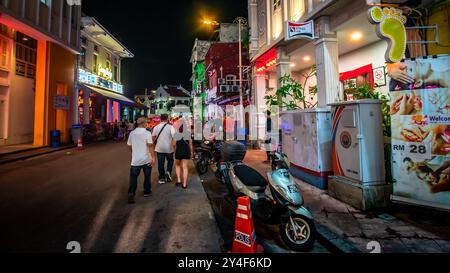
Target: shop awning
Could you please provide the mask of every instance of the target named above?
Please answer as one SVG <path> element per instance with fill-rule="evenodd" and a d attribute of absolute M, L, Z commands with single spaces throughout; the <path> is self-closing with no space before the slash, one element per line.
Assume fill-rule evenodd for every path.
<path fill-rule="evenodd" d="M 109 91 L 96 87 L 90 85 L 80 84 L 81 88 L 84 89 L 84 88 L 88 89 L 93 92 L 97 93 L 105 97 L 109 98 L 113 100 L 119 101 L 123 103 L 131 105 L 135 105 L 135 102 L 124 96 L 120 94 Z"/>

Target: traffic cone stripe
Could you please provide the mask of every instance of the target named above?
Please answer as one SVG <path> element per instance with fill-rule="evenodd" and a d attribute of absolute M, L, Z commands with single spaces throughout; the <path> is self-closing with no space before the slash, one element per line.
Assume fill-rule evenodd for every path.
<path fill-rule="evenodd" d="M 248 210 L 247 206 L 239 205 L 238 208 L 239 210 L 248 211 Z"/>
<path fill-rule="evenodd" d="M 245 214 L 237 213 L 237 217 L 241 218 L 242 219 L 247 220 L 250 218 Z"/>

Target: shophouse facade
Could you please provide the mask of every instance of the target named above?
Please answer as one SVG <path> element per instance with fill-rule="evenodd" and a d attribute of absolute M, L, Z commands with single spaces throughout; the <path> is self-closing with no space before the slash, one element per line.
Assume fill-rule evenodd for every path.
<path fill-rule="evenodd" d="M 107 126 L 112 123 L 121 121 L 126 118 L 131 120 L 135 102 L 125 96 L 126 87 L 122 84 L 121 75 L 122 68 L 121 63 L 124 58 L 132 58 L 135 56 L 122 43 L 93 17 L 83 16 L 81 20 L 82 31 L 80 37 L 80 43 L 81 53 L 79 59 L 78 84 L 78 123 L 88 127 L 96 126 L 100 128 Z"/>
<path fill-rule="evenodd" d="M 79 35 L 81 11 L 81 5 L 70 5 L 65 1 L 61 0 L 47 1 L 43 0 L 15 1 L 2 0 L 0 4 L 0 23 L 1 29 L 0 40 L 2 56 L 0 74 L 0 145 L 28 144 L 38 146 L 46 146 L 50 144 L 50 131 L 58 130 L 61 134 L 61 142 L 70 143 L 70 128 L 76 121 L 77 113 L 73 110 L 77 100 L 74 81 L 76 70 L 76 60 L 79 53 Z"/>

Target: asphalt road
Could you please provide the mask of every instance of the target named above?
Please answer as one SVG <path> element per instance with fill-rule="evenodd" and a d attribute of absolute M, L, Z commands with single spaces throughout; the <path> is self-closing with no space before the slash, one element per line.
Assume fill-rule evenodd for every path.
<path fill-rule="evenodd" d="M 109 253 L 114 252 L 127 253 L 152 252 L 172 253 L 177 252 L 198 253 L 221 252 L 222 239 L 209 202 L 198 177 L 195 173 L 191 176 L 189 189 L 186 191 L 171 184 L 157 185 L 156 170 L 153 170 L 152 186 L 154 194 L 148 198 L 143 198 L 142 180 L 141 176 L 136 205 L 127 205 L 127 195 L 130 153 L 124 143 L 107 142 L 90 145 L 81 151 L 74 149 L 0 166 L 0 252 L 52 253 L 69 252 L 66 248 L 69 241 L 78 241 L 81 245 L 81 252 Z"/>

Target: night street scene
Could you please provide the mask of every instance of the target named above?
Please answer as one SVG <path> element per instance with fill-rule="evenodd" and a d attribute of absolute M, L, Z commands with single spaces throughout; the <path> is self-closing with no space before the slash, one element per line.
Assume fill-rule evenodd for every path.
<path fill-rule="evenodd" d="M 184 254 L 169 264 L 176 269 L 249 268 L 276 269 L 274 254 L 280 254 L 294 260 L 309 255 L 325 256 L 340 253 L 367 256 L 374 254 L 449 254 L 450 247 L 450 0 L 247 0 L 148 1 L 73 0 L 0 0 L 0 253 L 9 254 L 158 254 Z M 235 254 L 248 254 L 249 260 L 196 260 L 188 254 L 214 254 L 220 258 Z"/>

